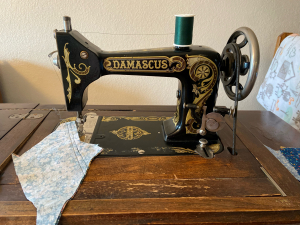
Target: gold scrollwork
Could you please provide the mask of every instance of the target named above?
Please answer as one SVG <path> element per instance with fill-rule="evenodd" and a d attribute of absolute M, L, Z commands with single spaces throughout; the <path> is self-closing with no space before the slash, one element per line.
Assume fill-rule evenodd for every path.
<path fill-rule="evenodd" d="M 196 69 L 195 74 L 199 79 L 203 79 L 207 77 L 208 76 L 210 72 L 210 68 L 206 65 L 202 65 L 200 66 Z"/>
<path fill-rule="evenodd" d="M 79 70 L 77 69 L 75 63 L 73 67 L 72 68 L 70 61 L 69 62 L 69 57 L 70 53 L 67 47 L 66 46 L 70 43 L 65 43 L 64 48 L 64 56 L 61 57 L 64 59 L 67 69 L 68 75 L 66 79 L 68 81 L 69 85 L 68 90 L 67 88 L 68 94 L 67 96 L 69 100 L 69 104 L 71 102 L 72 94 L 72 85 L 71 83 L 70 70 L 73 75 L 74 75 L 76 79 L 73 81 L 77 84 L 80 84 L 81 82 L 81 78 L 80 80 L 79 75 L 81 76 L 86 75 L 88 74 L 90 70 L 90 66 L 87 67 L 84 63 L 80 63 L 78 66 Z"/>
<path fill-rule="evenodd" d="M 173 118 L 173 122 L 176 127 L 179 121 L 179 115 L 180 117 L 179 113 L 180 99 L 177 99 L 177 104 L 176 111 Z"/>
<path fill-rule="evenodd" d="M 193 103 L 200 107 L 196 111 L 196 113 L 200 113 L 204 104 L 211 94 L 214 86 L 216 82 L 218 73 L 218 69 L 214 62 L 207 58 L 202 56 L 196 55 L 190 56 L 186 55 L 188 62 L 189 73 L 190 77 L 197 84 L 193 84 L 193 88 L 192 92 L 194 92 L 195 97 Z M 193 125 L 196 122 L 192 115 L 190 108 L 186 117 L 186 133 L 197 134 L 197 129 L 194 128 Z"/>
<path fill-rule="evenodd" d="M 104 155 L 105 155 L 109 153 L 109 152 L 113 152 L 114 150 L 110 148 L 103 148 L 102 152 L 99 154 Z"/>
<path fill-rule="evenodd" d="M 102 121 L 105 122 L 117 121 L 119 118 L 115 117 L 109 117 L 103 116 Z"/>
<path fill-rule="evenodd" d="M 133 126 L 126 126 L 117 130 L 109 131 L 112 133 L 116 135 L 121 139 L 126 140 L 133 140 L 138 139 L 144 135 L 148 135 L 151 134 L 146 131 L 141 129 L 141 128 Z"/>
<path fill-rule="evenodd" d="M 124 119 L 134 121 L 162 121 L 167 120 L 172 118 L 173 117 L 157 116 L 151 116 L 145 117 L 147 116 L 133 117 L 123 117 L 125 116 L 113 117 L 115 116 L 109 117 L 103 116 L 102 121 L 105 122 L 117 121 L 119 119 Z"/>
<path fill-rule="evenodd" d="M 186 67 L 186 62 L 182 57 L 176 56 L 174 56 L 170 58 L 169 62 L 169 66 L 171 67 L 173 63 L 177 63 L 174 69 L 174 67 L 172 67 L 172 71 L 170 72 L 179 72 L 183 71 Z"/>
<path fill-rule="evenodd" d="M 177 153 L 186 154 L 184 153 L 196 154 L 195 151 L 187 148 L 179 147 L 171 147 L 170 149 L 176 152 Z"/>
<path fill-rule="evenodd" d="M 153 147 L 151 148 L 157 151 L 158 152 L 162 152 L 160 151 L 164 152 L 173 151 L 180 154 L 187 154 L 185 153 L 194 154 L 198 154 L 193 150 L 188 148 L 178 147 Z"/>

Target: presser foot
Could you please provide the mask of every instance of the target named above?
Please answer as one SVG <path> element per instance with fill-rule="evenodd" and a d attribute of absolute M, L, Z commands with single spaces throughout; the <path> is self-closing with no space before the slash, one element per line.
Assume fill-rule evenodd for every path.
<path fill-rule="evenodd" d="M 86 113 L 82 118 L 78 117 L 77 116 L 76 123 L 77 127 L 77 131 L 81 141 L 83 141 L 87 143 L 90 143 L 91 138 L 95 128 L 98 118 L 97 114 L 95 113 Z"/>
<path fill-rule="evenodd" d="M 83 125 L 85 121 L 84 120 L 83 115 L 82 117 L 82 112 L 80 111 L 78 112 L 77 113 L 77 117 L 75 121 L 76 121 L 77 129 L 79 137 L 82 137 L 84 135 L 83 132 Z"/>

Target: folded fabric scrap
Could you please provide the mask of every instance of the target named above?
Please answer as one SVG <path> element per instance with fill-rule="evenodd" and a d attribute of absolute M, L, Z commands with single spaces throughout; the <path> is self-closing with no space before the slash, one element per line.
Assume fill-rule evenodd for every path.
<path fill-rule="evenodd" d="M 299 159 L 300 153 L 300 148 L 290 148 L 281 147 L 280 150 L 274 150 L 266 146 L 265 146 L 279 161 L 283 164 L 298 181 L 300 181 L 300 157 Z"/>
<path fill-rule="evenodd" d="M 66 204 L 75 194 L 79 186 L 87 172 L 91 160 L 101 152 L 102 148 L 95 144 L 89 144 L 80 141 L 75 121 L 62 124 L 52 133 L 42 140 L 42 141 L 20 156 L 14 155 L 12 156 L 16 172 L 25 195 L 28 200 L 32 202 L 37 209 L 37 217 L 36 224 L 40 225 L 45 224 L 50 225 L 58 223 L 61 214 Z"/>

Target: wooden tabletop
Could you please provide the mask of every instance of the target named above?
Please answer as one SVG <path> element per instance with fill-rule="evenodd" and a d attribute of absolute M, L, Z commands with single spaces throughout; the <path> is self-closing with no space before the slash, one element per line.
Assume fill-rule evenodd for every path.
<path fill-rule="evenodd" d="M 253 111 L 239 111 L 237 131 L 237 156 L 233 156 L 226 150 L 219 154 L 214 159 L 208 160 L 195 155 L 164 156 L 112 157 L 97 157 L 93 162 L 84 180 L 74 198 L 68 202 L 60 220 L 60 224 L 163 224 L 201 223 L 206 224 L 293 224 L 300 222 L 300 184 L 276 158 L 265 148 L 264 144 L 274 149 L 278 149 L 282 146 L 291 147 L 300 147 L 300 133 L 281 120 L 275 115 L 269 112 Z M 67 112 L 63 105 L 14 104 L 8 105 L 0 104 L 0 163 L 9 157 L 12 151 L 22 144 L 17 154 L 21 155 L 51 133 L 61 119 L 76 116 L 75 112 Z M 4 170 L 0 179 L 0 224 L 35 224 L 36 216 L 36 208 L 25 198 L 11 161 Z M 175 106 L 86 106 L 86 112 L 92 111 L 102 116 L 172 116 L 175 111 Z M 232 118 L 226 117 L 226 127 L 218 133 L 225 148 L 232 145 Z M 27 119 L 13 120 L 8 118 L 12 113 L 26 113 L 43 114 L 43 118 L 31 120 Z"/>

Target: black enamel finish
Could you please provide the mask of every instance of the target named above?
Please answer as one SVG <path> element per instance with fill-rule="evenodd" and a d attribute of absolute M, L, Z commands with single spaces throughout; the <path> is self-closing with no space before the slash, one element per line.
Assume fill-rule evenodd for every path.
<path fill-rule="evenodd" d="M 104 149 L 100 156 L 130 156 L 153 155 L 176 155 L 197 154 L 194 149 L 197 149 L 197 143 L 193 142 L 165 142 L 162 137 L 160 127 L 161 121 L 136 121 L 120 118 L 116 121 L 112 121 L 106 122 L 102 121 L 102 117 L 99 117 L 92 137 L 90 143 L 97 144 Z M 126 140 L 122 139 L 112 132 L 126 126 L 134 126 L 139 128 L 148 133 L 147 135 L 141 135 L 141 137 L 131 140 Z M 220 145 L 220 149 L 214 154 L 217 154 L 223 151 L 223 147 L 220 140 L 211 140 L 209 144 L 216 144 Z"/>
<path fill-rule="evenodd" d="M 168 142 L 197 142 L 201 138 L 199 134 L 186 134 L 185 121 L 188 110 L 184 105 L 192 103 L 195 97 L 193 93 L 193 84 L 197 84 L 189 77 L 189 69 L 184 69 L 183 71 L 170 73 L 162 72 L 155 72 L 155 73 L 139 71 L 140 72 L 116 71 L 109 71 L 105 69 L 103 64 L 105 59 L 109 57 L 140 57 L 163 56 L 167 57 L 180 56 L 187 62 L 186 56 L 197 55 L 205 57 L 209 59 L 217 66 L 218 70 L 217 80 L 212 92 L 206 103 L 208 113 L 212 112 L 215 105 L 218 91 L 221 60 L 219 53 L 210 48 L 203 46 L 198 46 L 194 45 L 187 49 L 175 49 L 174 47 L 159 49 L 146 49 L 130 51 L 119 51 L 111 52 L 102 50 L 90 42 L 75 30 L 67 32 L 63 31 L 57 31 L 56 36 L 58 52 L 58 57 L 60 62 L 62 77 L 66 99 L 67 111 L 83 111 L 87 101 L 87 88 L 89 84 L 103 76 L 116 74 L 121 75 L 157 76 L 162 77 L 176 77 L 179 81 L 180 98 L 179 105 L 179 122 L 175 125 L 172 119 L 163 122 L 163 127 L 164 139 Z M 70 43 L 67 46 L 70 53 L 69 58 L 71 66 L 76 65 L 77 70 L 79 64 L 84 63 L 88 68 L 90 65 L 90 72 L 84 76 L 80 76 L 81 80 L 80 84 L 75 83 L 75 77 L 71 76 L 72 91 L 71 100 L 67 99 L 69 84 L 66 80 L 68 73 L 64 58 L 64 47 L 66 43 Z M 218 140 L 217 134 L 209 131 L 205 138 L 208 140 Z M 89 54 L 89 59 L 83 59 L 79 56 L 81 51 L 85 51 Z"/>

